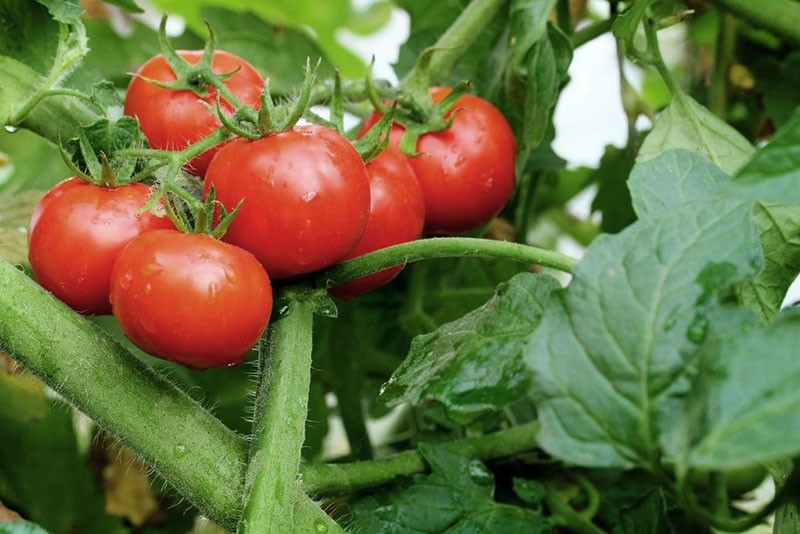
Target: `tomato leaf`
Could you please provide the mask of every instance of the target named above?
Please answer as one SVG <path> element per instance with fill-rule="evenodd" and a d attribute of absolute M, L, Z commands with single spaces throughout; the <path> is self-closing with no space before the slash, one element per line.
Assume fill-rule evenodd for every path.
<path fill-rule="evenodd" d="M 44 5 L 49 11 L 54 19 L 63 23 L 76 23 L 85 10 L 79 5 L 78 0 L 35 0 L 40 4 Z"/>
<path fill-rule="evenodd" d="M 777 132 L 768 145 L 759 151 L 735 177 L 734 182 L 737 192 L 758 200 L 783 203 L 792 202 L 800 202 L 800 189 L 796 186 L 800 178 L 800 109 L 798 109 L 784 127 Z"/>
<path fill-rule="evenodd" d="M 145 11 L 140 7 L 138 6 L 134 0 L 105 0 L 106 3 L 111 4 L 133 13 L 142 13 Z"/>
<path fill-rule="evenodd" d="M 731 189 L 731 178 L 700 155 L 682 150 L 667 151 L 658 157 L 635 166 L 628 183 L 635 192 L 635 210 L 641 215 L 657 213 L 670 214 L 676 205 L 692 201 L 714 202 L 735 196 L 751 196 L 749 190 L 743 186 Z M 763 322 L 769 321 L 778 311 L 788 288 L 796 276 L 800 258 L 800 206 L 771 204 L 755 202 L 753 209 L 765 260 L 763 270 L 755 277 L 740 284 L 736 289 L 741 303 L 759 314 Z"/>
<path fill-rule="evenodd" d="M 466 424 L 483 415 L 497 411 L 526 396 L 530 381 L 522 356 L 527 339 L 539 324 L 548 295 L 561 285 L 552 277 L 521 273 L 499 287 L 494 297 L 481 307 L 452 322 L 443 325 L 431 333 L 419 336 L 414 339 L 408 356 L 383 388 L 379 398 L 392 407 L 405 402 L 414 404 L 435 403 L 449 419 L 459 424 Z"/>
<path fill-rule="evenodd" d="M 688 396 L 685 424 L 692 429 L 685 433 L 688 440 L 688 466 L 704 470 L 724 470 L 797 455 L 800 451 L 800 435 L 796 435 L 800 425 L 800 398 L 797 393 L 800 376 L 800 361 L 796 356 L 796 348 L 800 342 L 800 310 L 791 309 L 779 316 L 774 323 L 763 329 L 734 325 L 722 341 L 703 352 L 701 373 L 697 375 L 692 393 Z"/>
<path fill-rule="evenodd" d="M 673 98 L 671 103 L 659 116 L 652 130 L 647 136 L 641 147 L 637 161 L 644 162 L 668 150 L 681 148 L 697 152 L 728 173 L 734 173 L 745 164 L 755 151 L 752 145 L 736 130 L 693 99 L 685 95 Z"/>
<path fill-rule="evenodd" d="M 671 213 L 655 213 L 642 218 L 619 234 L 597 238 L 575 270 L 573 280 L 567 289 L 555 292 L 538 330 L 533 335 L 525 358 L 535 374 L 532 389 L 542 425 L 540 440 L 542 447 L 555 456 L 580 465 L 611 467 L 647 466 L 658 460 L 659 425 L 674 406 L 673 395 L 687 388 L 686 374 L 696 345 L 704 339 L 706 325 L 700 312 L 707 297 L 737 281 L 754 276 L 761 266 L 761 253 L 750 204 L 734 198 L 707 202 L 673 203 Z M 669 180 L 670 171 L 652 175 L 668 190 L 678 177 Z M 635 204 L 639 204 L 638 191 L 633 190 Z"/>
<path fill-rule="evenodd" d="M 614 233 L 624 229 L 637 218 L 632 206 L 631 195 L 628 187 L 627 180 L 634 163 L 630 151 L 608 145 L 598 167 L 588 178 L 598 183 L 598 191 L 591 205 L 592 211 L 600 211 L 602 215 L 601 229 L 608 233 Z"/>
<path fill-rule="evenodd" d="M 544 517 L 530 510 L 493 501 L 494 481 L 492 474 L 482 462 L 439 447 L 427 444 L 420 444 L 420 451 L 431 467 L 432 473 L 427 475 L 417 475 L 403 479 L 386 490 L 372 493 L 361 497 L 350 503 L 354 529 L 362 532 L 427 533 L 451 533 L 488 532 L 507 534 L 551 532 L 552 527 Z"/>

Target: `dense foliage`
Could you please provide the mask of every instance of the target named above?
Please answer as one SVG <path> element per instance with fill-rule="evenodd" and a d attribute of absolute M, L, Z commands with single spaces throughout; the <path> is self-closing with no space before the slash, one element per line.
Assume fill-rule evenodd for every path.
<path fill-rule="evenodd" d="M 800 529 L 800 359 L 800 312 L 781 302 L 800 268 L 800 89 L 800 4 L 792 0 L 610 0 L 592 3 L 561 0 L 395 1 L 410 17 L 410 34 L 395 65 L 399 87 L 368 77 L 368 67 L 334 39 L 338 30 L 368 35 L 387 23 L 393 4 L 378 1 L 360 12 L 347 0 L 274 2 L 154 0 L 148 3 L 185 19 L 187 30 L 172 39 L 140 20 L 138 1 L 4 0 L 0 5 L 0 190 L 0 532 L 338 532 L 700 532 L 769 529 L 782 533 Z M 405 171 L 425 172 L 435 134 L 452 141 L 467 90 L 497 107 L 514 132 L 462 170 L 458 182 L 491 174 L 515 156 L 513 193 L 504 208 L 495 202 L 462 227 L 423 222 L 417 197 L 403 243 L 339 264 L 367 229 L 367 172 L 356 154 L 374 153 L 389 120 L 351 146 L 334 129 L 345 114 L 370 123 L 387 114 L 396 121 L 392 143 L 411 155 Z M 213 301 L 221 290 L 205 273 L 222 269 L 232 286 L 245 284 L 238 273 L 206 262 L 234 246 L 203 236 L 160 230 L 144 234 L 205 243 L 204 275 L 185 273 L 144 307 L 154 287 L 142 278 L 141 290 L 131 294 L 122 275 L 152 266 L 143 247 L 103 263 L 91 261 L 91 242 L 76 240 L 61 252 L 63 233 L 28 248 L 31 215 L 47 191 L 75 174 L 96 182 L 82 188 L 102 188 L 142 180 L 150 186 L 137 205 L 173 217 L 166 225 L 254 245 L 273 286 L 252 256 L 234 249 L 254 280 L 234 299 L 209 308 L 205 290 L 190 300 L 181 284 L 202 279 Z M 163 145 L 148 142 L 126 100 L 132 72 L 168 48 L 203 50 L 212 30 L 215 47 L 246 59 L 268 88 L 242 108 L 225 85 L 241 70 L 198 82 L 213 89 L 191 116 L 210 119 Z M 627 146 L 609 146 L 596 168 L 576 168 L 554 151 L 554 114 L 576 49 L 610 32 L 619 54 L 620 99 L 629 123 Z M 314 209 L 291 204 L 294 164 L 323 168 L 319 182 L 358 171 L 346 196 Z M 238 208 L 236 193 L 248 167 L 285 170 L 264 206 Z M 97 309 L 71 302 L 37 272 L 41 263 L 73 273 L 67 290 L 87 281 L 101 296 Z M 678 64 L 666 64 L 657 33 L 669 27 L 685 32 Z M 198 156 L 224 141 L 203 182 L 189 175 Z M 465 211 L 474 199 L 451 184 L 432 201 L 454 201 Z M 109 313 L 102 295 L 116 283 L 115 315 L 81 315 L 52 295 L 84 312 Z M 399 265 L 375 288 L 343 285 Z M 270 325 L 240 367 L 189 370 L 235 363 L 262 332 L 271 305 Z M 427 97 L 434 85 L 454 88 L 447 108 Z M 641 90 L 628 82 L 624 65 L 633 60 L 644 72 Z M 55 233 L 74 223 L 69 210 L 46 221 Z M 566 239 L 582 247 L 579 261 L 557 251 Z M 575 214 L 575 199 L 590 197 L 591 213 Z M 193 352 L 184 357 L 162 347 L 189 343 Z M 342 425 L 347 453 L 330 445 Z M 297 232 L 290 241 L 273 229 L 280 223 Z M 318 125 L 290 129 L 300 115 Z M 337 286 L 349 300 L 334 300 L 327 290 Z M 431 210 L 430 186 L 422 183 L 425 204 Z M 197 270 L 195 257 L 174 261 Z"/>

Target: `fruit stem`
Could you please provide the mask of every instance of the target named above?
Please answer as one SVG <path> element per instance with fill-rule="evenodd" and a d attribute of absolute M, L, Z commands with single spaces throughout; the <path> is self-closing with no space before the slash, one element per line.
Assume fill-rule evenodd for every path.
<path fill-rule="evenodd" d="M 392 246 L 361 256 L 334 266 L 319 274 L 316 278 L 317 286 L 328 288 L 395 266 L 427 259 L 457 257 L 491 257 L 541 265 L 570 273 L 578 260 L 557 252 L 523 244 L 477 238 L 457 237 L 445 237 L 419 240 Z"/>

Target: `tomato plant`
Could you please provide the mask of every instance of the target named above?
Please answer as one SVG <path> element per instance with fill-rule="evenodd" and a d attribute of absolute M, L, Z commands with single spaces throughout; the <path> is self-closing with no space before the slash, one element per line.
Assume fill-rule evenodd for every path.
<path fill-rule="evenodd" d="M 179 363 L 193 369 L 238 365 L 257 341 L 267 326 L 272 306 L 272 295 L 270 281 L 260 264 L 247 252 L 208 236 L 163 230 L 147 233 L 132 241 L 122 250 L 113 266 L 110 296 L 113 313 L 127 337 L 138 347 L 152 355 Z"/>
<path fill-rule="evenodd" d="M 370 192 L 366 169 L 359 155 L 347 139 L 331 129 L 315 126 L 303 126 L 253 141 L 242 139 L 232 141 L 220 150 L 209 167 L 205 183 L 206 192 L 214 186 L 218 200 L 231 210 L 243 199 L 242 208 L 228 230 L 224 239 L 253 253 L 264 266 L 271 278 L 281 279 L 318 270 L 342 260 L 353 248 L 364 233 L 369 212 Z"/>
<path fill-rule="evenodd" d="M 118 187 L 107 187 L 86 182 L 79 178 L 70 178 L 53 187 L 42 199 L 32 213 L 29 226 L 29 261 L 34 275 L 39 283 L 72 308 L 87 315 L 110 314 L 109 293 L 112 267 L 117 255 L 126 244 L 139 235 L 151 230 L 173 228 L 172 222 L 167 217 L 158 217 L 147 211 L 139 213 L 151 193 L 146 184 L 136 183 Z"/>
<path fill-rule="evenodd" d="M 506 119 L 492 104 L 479 97 L 467 94 L 460 98 L 445 119 L 453 117 L 452 126 L 442 131 L 423 134 L 416 144 L 416 155 L 410 157 L 409 161 L 424 192 L 426 213 L 425 232 L 431 235 L 445 235 L 460 234 L 478 227 L 499 213 L 506 204 L 514 188 L 514 168 L 516 153 L 514 134 Z M 434 102 L 438 102 L 451 91 L 447 88 L 438 87 L 430 90 Z M 359 132 L 363 133 L 378 121 L 381 115 L 376 111 L 363 124 Z M 392 143 L 397 147 L 404 130 L 401 126 L 395 125 L 391 132 Z"/>
<path fill-rule="evenodd" d="M 349 0 L 250 3 L 246 13 L 230 2 L 150 0 L 146 14 L 134 16 L 139 1 L 3 0 L 0 11 L 0 197 L 0 531 L 23 532 L 344 532 L 689 532 L 798 531 L 800 474 L 800 318 L 792 285 L 800 268 L 800 92 L 800 3 L 787 0 L 536 0 L 394 1 L 361 6 Z M 408 32 L 387 77 L 380 57 L 372 69 L 336 39 L 400 25 L 407 14 Z M 60 289 L 112 303 L 112 316 L 86 318 L 52 296 Z M 188 112 L 194 125 L 159 145 L 146 122 L 168 117 L 164 130 L 178 125 L 177 113 Z M 165 209 L 176 229 L 135 230 L 153 206 Z M 152 92 L 138 121 L 121 112 L 141 90 Z M 109 230 L 127 243 L 118 254 L 97 249 Z M 162 79 L 155 73 L 129 78 L 160 51 Z M 381 125 L 355 141 L 342 125 L 375 123 Z M 114 188 L 59 180 L 74 174 L 96 183 L 148 183 Z M 396 50 L 368 39 L 347 39 L 348 47 L 370 42 L 367 54 Z M 193 158 L 217 150 L 202 180 Z M 73 280 L 49 286 L 41 264 Z M 160 7 L 181 18 L 176 25 L 151 20 Z M 220 68 L 218 46 L 241 59 Z M 252 81 L 245 97 L 234 86 L 242 76 Z M 592 132 L 601 134 L 595 154 L 587 150 Z M 263 85 L 243 61 L 270 77 Z"/>
<path fill-rule="evenodd" d="M 203 104 L 215 106 L 219 93 L 216 89 L 208 87 L 201 81 L 197 83 L 198 89 L 207 92 L 207 96 L 201 96 L 189 89 L 172 90 L 159 86 L 152 82 L 170 83 L 178 78 L 163 55 L 157 55 L 145 62 L 133 77 L 127 89 L 124 110 L 125 114 L 136 117 L 151 146 L 158 149 L 179 150 L 201 139 L 221 125 L 217 116 Z M 259 95 L 264 84 L 260 75 L 246 60 L 228 52 L 216 50 L 211 61 L 211 68 L 214 73 L 230 75 L 223 83 L 230 92 L 244 104 L 256 107 L 260 104 Z M 205 175 L 206 170 L 217 149 L 211 148 L 184 165 L 186 170 L 201 177 Z M 202 58 L 202 51 L 181 50 L 176 53 L 191 66 L 197 64 Z M 229 114 L 234 108 L 226 99 L 220 99 L 220 108 Z"/>
<path fill-rule="evenodd" d="M 366 164 L 370 187 L 370 207 L 369 216 L 364 234 L 353 249 L 342 259 L 349 259 L 393 245 L 411 241 L 420 238 L 425 218 L 425 204 L 422 190 L 412 170 L 403 154 L 392 148 L 387 148 Z M 398 275 L 403 266 L 397 266 L 351 282 L 330 289 L 331 293 L 339 298 L 350 299 L 364 292 L 376 289 L 386 284 Z"/>

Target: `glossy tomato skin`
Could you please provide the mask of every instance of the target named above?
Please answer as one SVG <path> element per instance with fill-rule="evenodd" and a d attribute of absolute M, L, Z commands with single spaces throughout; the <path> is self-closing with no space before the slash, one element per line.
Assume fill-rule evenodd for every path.
<path fill-rule="evenodd" d="M 138 183 L 112 188 L 91 184 L 79 178 L 71 178 L 56 185 L 42 199 L 33 211 L 29 226 L 29 260 L 36 280 L 46 289 L 75 310 L 87 315 L 99 315 L 111 313 L 109 294 L 111 269 L 118 253 L 131 240 L 143 233 L 158 229 L 175 228 L 167 217 L 158 217 L 149 212 L 136 215 L 151 194 L 148 186 Z"/>
<path fill-rule="evenodd" d="M 127 245 L 119 255 L 112 269 L 111 300 L 114 314 L 126 336 L 138 347 L 151 355 L 178 363 L 195 370 L 240 364 L 267 326 L 272 306 L 272 293 L 269 279 L 259 262 L 248 252 L 205 235 L 164 230 L 144 234 Z"/>
<path fill-rule="evenodd" d="M 221 125 L 218 117 L 204 106 L 202 102 L 216 106 L 217 91 L 209 88 L 209 96 L 202 98 L 188 90 L 171 90 L 159 87 L 147 81 L 147 79 L 165 82 L 175 81 L 176 76 L 162 55 L 158 55 L 145 62 L 130 82 L 127 92 L 124 107 L 125 115 L 137 117 L 143 132 L 154 149 L 181 150 L 205 137 Z M 224 84 L 243 104 L 257 108 L 260 103 L 260 95 L 263 85 L 262 77 L 247 61 L 233 54 L 222 51 L 215 51 L 212 60 L 212 71 L 219 74 L 228 73 L 238 69 Z M 214 147 L 195 158 L 184 167 L 188 172 L 202 177 L 218 147 Z M 202 56 L 202 51 L 182 51 L 177 54 L 191 64 L 196 64 Z M 234 109 L 222 98 L 219 106 L 228 114 Z"/>
<path fill-rule="evenodd" d="M 231 210 L 243 199 L 242 207 L 225 234 L 224 240 L 250 251 L 264 266 L 271 279 L 282 279 L 319 270 L 338 262 L 351 251 L 364 233 L 369 212 L 370 190 L 366 168 L 359 155 L 347 139 L 335 131 L 319 126 L 304 126 L 252 141 L 239 138 L 221 148 L 209 167 L 205 183 L 206 194 L 213 185 L 218 200 Z"/>
<path fill-rule="evenodd" d="M 416 145 L 417 156 L 408 159 L 423 189 L 426 203 L 426 220 L 424 232 L 429 235 L 455 235 L 474 229 L 498 214 L 505 205 L 513 192 L 516 145 L 513 131 L 499 110 L 480 97 L 468 94 L 461 97 L 447 117 L 455 113 L 455 119 L 448 130 L 423 134 Z M 363 134 L 380 119 L 380 114 L 374 111 L 362 125 L 359 134 Z M 402 126 L 393 125 L 390 136 L 392 146 L 397 146 L 403 132 Z M 450 92 L 449 88 L 431 88 L 432 99 L 438 102 Z"/>
<path fill-rule="evenodd" d="M 355 247 L 344 259 L 349 259 L 390 246 L 415 240 L 421 236 L 425 218 L 425 201 L 422 189 L 405 156 L 395 147 L 388 147 L 366 164 L 370 182 L 370 211 L 365 233 Z M 402 266 L 396 266 L 330 289 L 330 293 L 339 298 L 349 300 L 362 293 L 374 290 L 388 283 L 401 271 Z"/>

